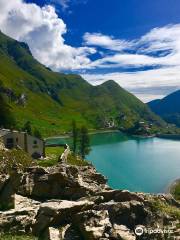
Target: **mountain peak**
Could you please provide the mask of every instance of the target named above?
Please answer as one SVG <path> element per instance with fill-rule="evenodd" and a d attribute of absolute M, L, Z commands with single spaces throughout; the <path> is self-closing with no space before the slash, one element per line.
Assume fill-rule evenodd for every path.
<path fill-rule="evenodd" d="M 116 81 L 112 80 L 108 80 L 101 85 L 103 85 L 107 86 L 116 87 L 118 86 L 119 88 L 119 85 Z"/>

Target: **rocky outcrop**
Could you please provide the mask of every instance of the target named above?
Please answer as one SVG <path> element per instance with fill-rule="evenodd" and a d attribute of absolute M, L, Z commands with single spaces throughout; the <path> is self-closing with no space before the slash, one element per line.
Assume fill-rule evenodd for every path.
<path fill-rule="evenodd" d="M 33 167 L 27 169 L 22 173 L 13 172 L 12 176 L 0 175 L 0 195 L 1 205 L 5 204 L 5 198 L 2 198 L 7 192 L 13 202 L 12 209 L 7 210 L 2 208 L 0 214 L 0 231 L 16 233 L 30 233 L 36 236 L 40 239 L 48 240 L 125 240 L 146 239 L 159 240 L 170 239 L 179 235 L 180 213 L 180 204 L 170 195 L 154 195 L 139 193 L 132 193 L 128 191 L 110 189 L 106 183 L 106 179 L 91 166 L 81 167 L 77 167 L 64 164 L 49 168 Z M 148 232 L 147 229 L 161 229 L 159 230 L 169 229 L 170 233 L 159 232 L 161 233 Z M 139 232 L 134 233 L 138 225 L 143 233 L 139 238 Z"/>
<path fill-rule="evenodd" d="M 27 172 L 23 174 L 19 183 L 19 186 L 17 190 L 18 194 L 32 198 L 41 200 L 48 199 L 56 199 L 77 200 L 80 198 L 90 196 L 101 191 L 110 188 L 106 184 L 106 180 L 103 176 L 96 172 L 94 168 L 89 166 L 87 167 L 78 167 L 70 166 L 65 164 L 61 164 L 58 166 L 46 169 L 38 167 L 34 167 L 27 169 Z"/>

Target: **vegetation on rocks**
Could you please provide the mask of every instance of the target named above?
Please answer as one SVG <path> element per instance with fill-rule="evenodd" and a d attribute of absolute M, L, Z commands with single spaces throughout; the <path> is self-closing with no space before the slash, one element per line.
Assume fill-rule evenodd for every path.
<path fill-rule="evenodd" d="M 162 212 L 168 215 L 173 216 L 178 220 L 180 220 L 180 206 L 179 204 L 179 208 L 178 208 L 174 206 L 169 205 L 167 202 L 159 201 L 161 200 L 155 200 L 157 201 L 153 201 L 152 204 L 154 208 L 154 210 L 158 212 Z"/>
<path fill-rule="evenodd" d="M 68 157 L 67 162 L 67 164 L 77 166 L 88 166 L 90 164 L 87 160 L 83 159 L 80 157 L 71 153 Z"/>
<path fill-rule="evenodd" d="M 0 173 L 5 174 L 9 174 L 16 169 L 17 170 L 22 171 L 26 168 L 34 165 L 34 163 L 31 157 L 25 152 L 22 150 L 15 149 L 11 150 L 0 150 Z"/>

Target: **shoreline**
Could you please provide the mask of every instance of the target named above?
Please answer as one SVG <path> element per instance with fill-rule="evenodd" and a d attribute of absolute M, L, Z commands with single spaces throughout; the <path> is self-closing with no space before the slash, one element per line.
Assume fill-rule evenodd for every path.
<path fill-rule="evenodd" d="M 101 129 L 103 130 L 99 129 L 101 130 L 89 130 L 89 135 L 101 134 L 105 133 L 109 133 L 120 132 L 128 135 L 133 137 L 144 138 L 153 138 L 155 137 L 163 139 L 175 140 L 179 141 L 180 139 L 180 134 L 158 134 L 144 135 L 140 135 L 132 134 L 125 132 L 122 131 L 118 129 Z M 44 138 L 44 140 L 56 139 L 71 138 L 71 135 L 67 133 L 68 134 L 64 134 L 52 136 Z"/>
<path fill-rule="evenodd" d="M 89 135 L 101 134 L 105 133 L 109 133 L 120 132 L 120 130 L 116 129 L 113 130 L 112 128 L 111 130 L 109 129 L 105 130 L 95 130 L 89 131 Z M 44 138 L 44 140 L 57 139 L 70 138 L 72 137 L 68 134 L 64 134 L 64 135 L 55 136 Z"/>
<path fill-rule="evenodd" d="M 179 141 L 180 139 L 180 134 L 156 134 L 156 137 L 164 139 L 176 140 Z"/>

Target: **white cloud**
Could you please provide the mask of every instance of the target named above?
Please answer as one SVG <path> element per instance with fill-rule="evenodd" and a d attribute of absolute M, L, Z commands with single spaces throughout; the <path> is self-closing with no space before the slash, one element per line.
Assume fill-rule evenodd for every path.
<path fill-rule="evenodd" d="M 64 35 L 67 31 L 67 27 L 63 20 L 59 18 L 55 11 L 55 8 L 49 5 L 44 6 L 42 8 L 35 4 L 29 4 L 25 3 L 21 0 L 0 0 L 0 28 L 3 32 L 12 37 L 18 40 L 27 42 L 35 58 L 36 58 L 42 63 L 56 70 L 77 69 L 83 68 L 92 61 L 87 56 L 96 52 L 94 48 L 84 47 L 75 48 L 66 44 L 65 45 Z"/>
<path fill-rule="evenodd" d="M 95 61 L 90 64 L 88 68 L 98 68 L 127 67 L 131 67 L 156 66 L 179 66 L 180 50 L 180 23 L 175 25 L 170 25 L 160 28 L 156 28 L 152 30 L 148 33 L 140 38 L 132 41 L 127 41 L 119 39 L 115 39 L 109 36 L 104 35 L 100 34 L 95 34 L 85 33 L 84 38 L 85 44 L 89 46 L 96 46 L 115 51 L 115 53 L 108 54 L 102 58 Z M 161 52 L 161 54 L 157 55 L 155 53 Z M 133 53 L 129 53 L 129 50 L 133 51 Z"/>
<path fill-rule="evenodd" d="M 139 45 L 145 44 L 145 47 L 141 49 L 146 53 L 151 52 L 153 52 L 161 50 L 167 50 L 180 51 L 180 24 L 176 24 L 174 25 L 170 25 L 163 27 L 159 28 L 155 28 L 150 31 L 150 32 L 143 36 L 142 37 L 139 41 Z"/>
<path fill-rule="evenodd" d="M 121 51 L 129 48 L 132 47 L 133 43 L 129 41 L 114 39 L 113 37 L 105 35 L 103 35 L 100 33 L 96 33 L 90 34 L 92 33 L 85 33 L 83 38 L 84 40 L 84 44 L 87 45 L 97 46 L 108 49 L 117 51 Z"/>
<path fill-rule="evenodd" d="M 114 53 L 107 54 L 101 58 L 89 64 L 89 69 L 95 69 L 99 68 L 110 72 L 113 69 L 117 68 L 117 70 L 112 73 L 100 74 L 89 74 L 83 75 L 86 79 L 92 83 L 98 84 L 108 79 L 112 79 L 119 83 L 123 87 L 131 91 L 144 101 L 148 101 L 155 98 L 161 98 L 173 91 L 180 88 L 180 23 L 175 25 L 170 25 L 160 28 L 153 29 L 148 33 L 140 38 L 129 42 L 125 41 L 127 43 L 127 47 L 122 44 L 124 40 L 115 39 L 107 36 L 91 34 L 85 34 L 85 43 L 89 46 L 100 46 L 110 50 L 114 50 Z M 146 68 L 142 71 L 138 70 L 128 71 L 129 68 L 133 68 L 137 69 L 141 67 Z M 118 71 L 118 68 L 124 68 L 125 73 Z M 149 70 L 145 67 L 149 67 L 154 69 Z M 131 53 L 128 51 L 131 50 Z"/>

